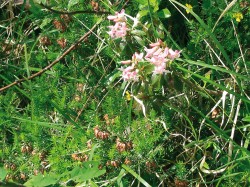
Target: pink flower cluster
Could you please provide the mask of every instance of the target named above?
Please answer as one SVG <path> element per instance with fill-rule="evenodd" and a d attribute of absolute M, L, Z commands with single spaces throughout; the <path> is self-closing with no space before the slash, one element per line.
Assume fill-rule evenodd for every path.
<path fill-rule="evenodd" d="M 109 29 L 110 27 L 110 31 L 107 33 L 109 34 L 111 38 L 124 38 L 126 36 L 128 28 L 127 27 L 126 22 L 127 20 L 125 15 L 125 11 L 126 10 L 122 9 L 119 14 L 117 11 L 113 17 L 113 15 L 106 17 L 110 20 L 114 21 L 115 23 L 116 24 L 112 26 L 108 26 Z"/>
<path fill-rule="evenodd" d="M 154 65 L 154 69 L 153 74 L 163 74 L 164 72 L 168 72 L 166 70 L 166 63 L 170 61 L 172 61 L 180 56 L 180 51 L 176 50 L 175 51 L 170 48 L 167 47 L 163 48 L 163 43 L 160 39 L 158 42 L 150 44 L 150 46 L 149 50 L 148 48 L 143 49 L 148 53 L 145 56 L 145 60 L 146 60 L 152 64 Z"/>
<path fill-rule="evenodd" d="M 137 67 L 135 66 L 139 63 L 138 62 L 143 60 L 143 53 L 135 53 L 134 55 L 133 53 L 132 60 L 121 61 L 122 64 L 128 64 L 126 65 L 130 64 L 131 65 L 125 68 L 121 68 L 120 70 L 122 71 L 122 77 L 124 80 L 125 81 L 138 81 L 138 74 L 139 70 L 135 68 Z"/>
<path fill-rule="evenodd" d="M 150 48 L 145 48 L 146 53 L 145 57 L 143 57 L 143 53 L 137 53 L 133 54 L 132 59 L 132 60 L 121 61 L 121 64 L 128 65 L 130 66 L 123 68 L 123 66 L 120 70 L 122 71 L 122 78 L 126 81 L 138 81 L 139 77 L 138 75 L 139 71 L 137 67 L 138 62 L 145 61 L 147 61 L 151 63 L 154 67 L 153 74 L 162 74 L 168 72 L 166 69 L 166 63 L 172 61 L 180 56 L 180 51 L 171 49 L 167 47 L 163 47 L 163 42 L 159 39 L 158 42 L 150 44 Z"/>

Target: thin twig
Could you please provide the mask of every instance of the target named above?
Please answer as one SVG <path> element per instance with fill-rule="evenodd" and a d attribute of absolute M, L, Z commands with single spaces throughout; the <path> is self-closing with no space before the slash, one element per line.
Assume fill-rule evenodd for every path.
<path fill-rule="evenodd" d="M 77 45 L 90 35 L 93 31 L 98 25 L 101 22 L 98 22 L 86 33 L 77 41 L 68 48 L 63 54 L 50 64 L 44 68 L 40 71 L 28 77 L 20 79 L 8 85 L 1 88 L 0 87 L 0 92 L 1 92 L 11 87 L 20 83 L 34 78 L 42 74 L 49 69 L 59 62 L 61 60 L 73 50 L 75 49 Z"/>
<path fill-rule="evenodd" d="M 40 2 L 40 6 L 41 6 L 49 10 L 54 13 L 59 14 L 66 14 L 70 15 L 81 14 L 111 14 L 110 12 L 94 11 L 83 10 L 75 11 L 70 12 L 64 11 L 55 10 L 48 6 L 41 3 Z"/>

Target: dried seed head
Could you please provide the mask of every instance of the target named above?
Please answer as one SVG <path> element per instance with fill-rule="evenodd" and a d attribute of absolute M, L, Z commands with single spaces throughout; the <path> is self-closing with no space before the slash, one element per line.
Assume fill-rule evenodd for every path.
<path fill-rule="evenodd" d="M 106 166 L 110 166 L 111 165 L 111 161 L 107 161 L 106 164 Z"/>
<path fill-rule="evenodd" d="M 35 169 L 33 172 L 35 176 L 38 175 L 39 171 Z"/>
<path fill-rule="evenodd" d="M 46 36 L 42 37 L 41 37 L 39 41 L 41 45 L 46 46 L 48 46 L 52 44 L 51 40 Z"/>
<path fill-rule="evenodd" d="M 93 141 L 89 140 L 87 142 L 87 148 L 90 149 L 92 148 L 92 142 Z"/>
<path fill-rule="evenodd" d="M 39 156 L 40 160 L 44 160 L 46 157 L 46 152 L 43 151 L 39 153 Z"/>
<path fill-rule="evenodd" d="M 124 143 L 118 142 L 116 145 L 117 150 L 120 152 L 122 152 L 126 151 L 126 144 Z"/>
<path fill-rule="evenodd" d="M 12 163 L 10 166 L 11 171 L 12 170 L 16 170 L 16 165 Z"/>
<path fill-rule="evenodd" d="M 178 187 L 187 187 L 188 186 L 188 182 L 187 181 L 183 181 L 178 179 L 174 179 L 176 180 L 173 182 L 175 182 L 175 186 Z"/>
<path fill-rule="evenodd" d="M 101 163 L 98 167 L 99 170 L 102 170 L 103 167 Z"/>
<path fill-rule="evenodd" d="M 133 145 L 131 141 L 130 141 L 126 143 L 126 150 L 131 150 L 133 147 Z"/>
<path fill-rule="evenodd" d="M 133 147 L 132 142 L 131 141 L 127 142 L 123 143 L 125 142 L 121 142 L 120 138 L 117 138 L 116 141 L 116 147 L 119 152 L 127 151 L 132 149 Z"/>
<path fill-rule="evenodd" d="M 98 136 L 98 134 L 100 131 L 98 126 L 94 127 L 94 133 L 97 138 Z"/>
<path fill-rule="evenodd" d="M 77 86 L 77 91 L 82 92 L 83 90 L 84 84 L 80 83 L 78 83 Z"/>
<path fill-rule="evenodd" d="M 61 21 L 57 20 L 54 20 L 53 23 L 56 29 L 60 30 L 61 32 L 65 32 L 66 28 L 65 23 L 64 25 Z"/>
<path fill-rule="evenodd" d="M 62 14 L 61 13 L 60 18 L 66 22 L 64 23 L 69 23 L 72 19 L 72 17 L 70 15 L 66 14 Z"/>
<path fill-rule="evenodd" d="M 78 154 L 77 153 L 73 153 L 71 156 L 73 160 L 79 160 Z"/>
<path fill-rule="evenodd" d="M 145 164 L 147 169 L 145 169 L 149 172 L 150 172 L 154 171 L 157 167 L 156 163 L 153 161 L 147 161 L 146 164 Z"/>
<path fill-rule="evenodd" d="M 74 98 L 75 101 L 79 102 L 81 99 L 82 98 L 78 95 L 75 95 Z"/>
<path fill-rule="evenodd" d="M 117 161 L 112 161 L 110 162 L 111 166 L 116 167 L 117 167 L 119 166 L 119 162 Z"/>
<path fill-rule="evenodd" d="M 62 39 L 58 39 L 57 42 L 60 46 L 63 50 L 66 46 L 67 42 L 68 41 L 64 38 L 60 38 Z"/>
<path fill-rule="evenodd" d="M 10 167 L 11 166 L 7 163 L 5 163 L 4 166 L 5 169 L 9 169 Z"/>
<path fill-rule="evenodd" d="M 5 178 L 5 179 L 7 182 L 13 178 L 14 177 L 10 174 L 7 174 Z"/>
<path fill-rule="evenodd" d="M 98 11 L 99 9 L 99 4 L 93 0 L 91 1 L 91 5 L 94 11 Z"/>
<path fill-rule="evenodd" d="M 20 173 L 20 179 L 24 180 L 24 182 L 27 178 L 26 174 L 24 173 Z"/>
<path fill-rule="evenodd" d="M 80 161 L 83 162 L 88 160 L 88 157 L 85 153 L 83 156 L 82 154 L 79 158 Z"/>
<path fill-rule="evenodd" d="M 24 153 L 26 153 L 27 152 L 26 147 L 24 144 L 21 148 L 21 152 Z"/>
<path fill-rule="evenodd" d="M 130 159 L 126 158 L 124 162 L 124 164 L 128 165 L 132 165 L 130 164 L 132 163 Z"/>
<path fill-rule="evenodd" d="M 109 133 L 105 131 L 100 131 L 98 126 L 97 125 L 94 129 L 94 133 L 96 138 L 101 139 L 103 140 L 108 138 L 109 137 Z"/>
<path fill-rule="evenodd" d="M 108 114 L 105 114 L 103 118 L 104 118 L 105 121 L 109 120 L 109 118 Z"/>
<path fill-rule="evenodd" d="M 103 117 L 107 125 L 111 124 L 110 123 L 109 117 L 108 114 L 105 114 L 104 117 Z"/>

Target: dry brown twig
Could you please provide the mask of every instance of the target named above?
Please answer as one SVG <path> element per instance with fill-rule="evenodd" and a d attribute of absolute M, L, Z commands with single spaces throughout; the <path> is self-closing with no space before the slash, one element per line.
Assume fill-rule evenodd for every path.
<path fill-rule="evenodd" d="M 100 11 L 94 11 L 86 10 L 72 11 L 74 12 L 61 11 L 53 9 L 50 7 L 44 4 L 40 3 L 40 7 L 41 6 L 45 8 L 54 13 L 59 14 L 65 14 L 69 15 L 80 14 L 110 14 L 110 12 Z"/>
<path fill-rule="evenodd" d="M 28 77 L 20 79 L 8 85 L 1 88 L 0 87 L 0 92 L 1 92 L 13 86 L 25 81 L 30 80 L 42 74 L 46 71 L 51 68 L 61 60 L 72 51 L 76 48 L 77 45 L 89 36 L 98 25 L 101 22 L 98 22 L 86 33 L 78 40 L 73 44 L 59 57 L 50 64 L 44 68 L 40 71 Z"/>

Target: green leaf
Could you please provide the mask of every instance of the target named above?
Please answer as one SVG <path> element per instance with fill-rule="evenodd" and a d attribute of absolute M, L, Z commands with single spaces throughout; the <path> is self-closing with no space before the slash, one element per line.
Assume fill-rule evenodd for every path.
<path fill-rule="evenodd" d="M 117 78 L 121 76 L 121 71 L 120 71 L 116 69 L 116 70 L 113 71 L 113 72 L 106 76 L 106 78 L 104 80 L 104 84 L 109 85 L 111 85 Z"/>
<path fill-rule="evenodd" d="M 205 9 L 209 9 L 210 8 L 212 4 L 211 5 L 211 0 L 205 0 L 203 1 L 202 2 L 202 7 Z"/>
<path fill-rule="evenodd" d="M 242 119 L 242 120 L 248 122 L 250 122 L 250 116 L 247 116 Z"/>
<path fill-rule="evenodd" d="M 0 168 L 0 181 L 3 181 L 5 178 L 7 174 L 7 172 L 4 168 Z"/>
<path fill-rule="evenodd" d="M 136 0 L 134 1 L 142 5 L 146 5 L 148 1 L 146 0 Z"/>
<path fill-rule="evenodd" d="M 161 83 L 160 85 L 162 76 L 160 75 L 153 75 L 151 80 L 152 84 L 152 88 L 153 87 L 155 91 L 158 91 L 161 87 Z"/>
<path fill-rule="evenodd" d="M 117 185 L 121 187 L 123 187 L 122 178 L 123 177 L 127 174 L 126 173 L 124 169 L 122 169 L 117 177 Z"/>
<path fill-rule="evenodd" d="M 144 9 L 144 10 L 139 11 L 136 17 L 138 17 L 139 20 L 141 18 L 148 15 L 149 13 L 148 9 Z"/>
<path fill-rule="evenodd" d="M 169 18 L 171 15 L 170 11 L 166 8 L 161 10 L 157 13 L 159 18 Z"/>
<path fill-rule="evenodd" d="M 147 187 L 151 187 L 151 185 L 149 184 L 135 172 L 128 166 L 123 164 L 122 166 L 125 170 L 131 174 L 137 179 L 139 180 L 137 181 L 140 181 L 143 185 Z"/>
<path fill-rule="evenodd" d="M 209 165 L 205 162 L 204 162 L 203 166 L 205 169 L 209 169 Z"/>
<path fill-rule="evenodd" d="M 43 19 L 41 24 L 40 25 L 41 30 L 42 29 L 52 21 L 52 18 L 47 18 Z"/>
<path fill-rule="evenodd" d="M 34 176 L 24 184 L 25 186 L 30 187 L 45 187 L 51 185 L 53 185 L 57 183 L 58 179 L 55 174 L 52 174 L 43 176 L 42 174 L 38 174 L 37 176 Z"/>
<path fill-rule="evenodd" d="M 144 31 L 140 30 L 132 30 L 131 33 L 135 35 L 142 36 L 146 35 L 146 33 Z"/>
<path fill-rule="evenodd" d="M 141 46 L 145 46 L 145 42 L 142 38 L 138 36 L 134 36 L 135 39 Z"/>
<path fill-rule="evenodd" d="M 158 0 L 148 0 L 148 4 L 150 5 L 150 9 L 151 7 L 154 13 L 155 12 L 159 10 L 159 5 Z"/>
<path fill-rule="evenodd" d="M 146 75 L 152 74 L 153 69 L 154 71 L 154 66 L 151 64 L 145 64 L 147 65 L 143 66 L 143 71 L 145 72 L 142 72 Z"/>
<path fill-rule="evenodd" d="M 68 4 L 68 9 L 69 9 L 73 6 L 79 3 L 79 0 L 70 0 Z"/>
<path fill-rule="evenodd" d="M 178 59 L 178 61 L 186 62 L 190 64 L 197 65 L 204 67 L 205 67 L 218 71 L 228 73 L 230 76 L 231 74 L 241 79 L 248 80 L 248 77 L 240 74 L 234 71 L 229 70 L 215 65 L 211 65 L 199 60 L 197 61 L 193 61 L 188 59 L 182 60 L 184 59 Z"/>
<path fill-rule="evenodd" d="M 73 179 L 76 182 L 81 182 L 100 176 L 107 172 L 106 171 L 105 169 L 101 169 L 101 171 L 98 167 L 100 163 L 97 161 L 88 161 L 83 163 L 82 167 L 76 166 L 70 173 L 72 181 Z"/>

